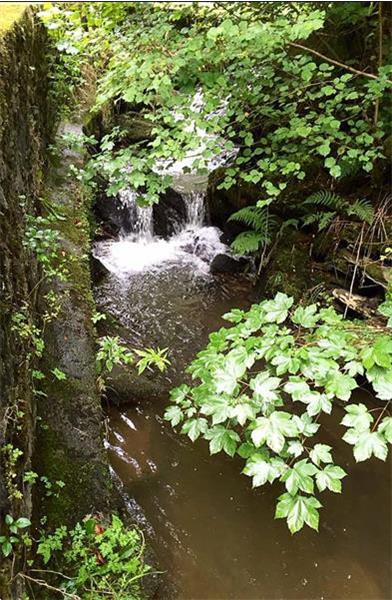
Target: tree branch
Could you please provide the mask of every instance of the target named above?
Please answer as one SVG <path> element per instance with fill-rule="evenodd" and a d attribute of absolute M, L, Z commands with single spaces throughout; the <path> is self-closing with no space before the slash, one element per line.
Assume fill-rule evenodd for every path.
<path fill-rule="evenodd" d="M 310 53 L 330 63 L 356 74 L 372 79 L 377 80 L 378 76 L 374 74 L 359 70 L 326 56 L 326 55 L 322 54 L 317 51 L 298 43 L 293 42 L 289 42 L 288 45 L 295 47 Z M 392 80 L 388 80 L 391 84 Z"/>

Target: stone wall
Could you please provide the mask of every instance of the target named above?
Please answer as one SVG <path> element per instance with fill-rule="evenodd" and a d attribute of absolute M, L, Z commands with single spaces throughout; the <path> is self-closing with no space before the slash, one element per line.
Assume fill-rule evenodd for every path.
<path fill-rule="evenodd" d="M 51 528 L 65 523 L 72 525 L 90 511 L 110 511 L 118 506 L 118 499 L 112 489 L 102 436 L 102 419 L 100 395 L 96 384 L 94 334 L 91 318 L 94 310 L 90 289 L 88 216 L 89 200 L 82 187 L 69 172 L 70 163 L 81 159 L 65 149 L 55 157 L 48 150 L 54 139 L 59 119 L 59 106 L 55 113 L 50 71 L 54 56 L 48 39 L 33 10 L 28 8 L 19 21 L 0 37 L 0 447 L 0 535 L 4 531 L 4 515 L 27 516 L 36 524 L 43 515 Z M 33 253 L 26 245 L 26 216 L 47 216 L 55 205 L 63 216 L 58 226 L 63 254 L 69 257 L 69 279 L 65 282 L 47 281 Z M 10 572 L 17 573 L 23 562 L 16 552 L 15 561 L 0 559 L 0 596 L 1 600 L 20 599 L 23 595 L 22 579 L 16 577 L 11 584 Z M 23 480 L 25 470 L 34 470 L 52 483 L 61 480 L 66 485 L 51 496 L 39 483 L 32 487 Z M 50 290 L 59 297 L 62 309 L 56 320 L 43 324 L 43 298 Z M 31 333 L 35 329 L 46 345 L 42 358 L 35 356 Z M 40 369 L 45 375 L 39 395 L 33 390 L 32 369 Z M 67 381 L 58 381 L 51 372 L 56 367 L 63 370 Z"/>
<path fill-rule="evenodd" d="M 0 442 L 2 446 L 0 484 L 0 513 L 10 509 L 5 481 L 8 460 L 3 445 L 10 442 L 24 453 L 18 462 L 30 462 L 34 406 L 30 376 L 29 342 L 18 336 L 13 328 L 13 314 L 24 312 L 28 323 L 32 323 L 36 317 L 36 285 L 40 276 L 37 264 L 23 244 L 26 214 L 36 214 L 38 197 L 42 191 L 46 149 L 54 128 L 54 117 L 49 102 L 49 91 L 47 42 L 45 31 L 35 19 L 32 11 L 28 9 L 18 23 L 0 37 L 0 302 Z"/>

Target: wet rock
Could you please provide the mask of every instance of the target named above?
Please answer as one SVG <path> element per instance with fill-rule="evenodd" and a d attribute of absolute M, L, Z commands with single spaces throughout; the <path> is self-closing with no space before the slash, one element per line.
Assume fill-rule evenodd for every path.
<path fill-rule="evenodd" d="M 98 282 L 109 273 L 109 271 L 102 263 L 99 259 L 97 259 L 94 255 L 90 254 L 90 270 L 92 279 L 96 282 Z"/>
<path fill-rule="evenodd" d="M 249 264 L 248 260 L 244 258 L 236 258 L 226 254 L 218 254 L 212 261 L 210 267 L 211 273 L 239 273 L 244 271 Z"/>
<path fill-rule="evenodd" d="M 159 203 L 153 206 L 153 212 L 154 234 L 158 236 L 166 239 L 170 237 L 178 231 L 180 225 L 186 221 L 186 206 L 181 194 L 170 188 L 161 196 Z"/>
<path fill-rule="evenodd" d="M 102 193 L 97 195 L 94 205 L 94 212 L 96 217 L 100 223 L 105 233 L 111 236 L 116 236 L 123 229 L 132 229 L 131 215 L 128 209 L 118 196 L 114 197 L 109 197 Z"/>

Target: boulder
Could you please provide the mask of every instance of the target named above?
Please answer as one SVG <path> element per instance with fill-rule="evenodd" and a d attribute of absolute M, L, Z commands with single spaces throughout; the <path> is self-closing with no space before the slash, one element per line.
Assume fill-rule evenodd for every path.
<path fill-rule="evenodd" d="M 123 203 L 118 196 L 114 197 L 108 197 L 102 192 L 96 196 L 96 198 L 93 209 L 96 217 L 106 233 L 112 236 L 116 236 L 122 228 L 127 228 L 127 224 L 131 229 L 131 219 L 128 208 Z"/>
<path fill-rule="evenodd" d="M 249 261 L 243 257 L 239 258 L 235 257 L 225 254 L 218 254 L 212 261 L 210 266 L 210 270 L 212 274 L 219 273 L 238 273 L 243 272 L 248 265 L 249 265 Z"/>
<path fill-rule="evenodd" d="M 153 212 L 154 234 L 166 239 L 170 237 L 179 230 L 180 225 L 186 222 L 187 215 L 185 203 L 180 193 L 177 192 L 173 189 L 169 188 L 161 197 L 159 203 L 153 206 Z"/>

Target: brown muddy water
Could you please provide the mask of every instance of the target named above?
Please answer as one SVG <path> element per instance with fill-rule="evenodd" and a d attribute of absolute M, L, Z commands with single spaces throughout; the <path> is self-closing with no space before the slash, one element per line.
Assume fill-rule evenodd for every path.
<path fill-rule="evenodd" d="M 308 528 L 292 537 L 283 520 L 277 521 L 273 518 L 276 498 L 283 490 L 279 484 L 252 490 L 250 478 L 241 474 L 244 461 L 221 455 L 210 456 L 206 442 L 198 440 L 194 445 L 185 437 L 175 433 L 162 417 L 168 397 L 157 401 L 140 403 L 128 408 L 111 409 L 109 413 L 109 451 L 112 467 L 122 482 L 125 494 L 136 501 L 142 508 L 150 528 L 149 533 L 160 563 L 171 585 L 160 590 L 158 599 L 201 600 L 295 600 L 388 600 L 391 596 L 391 510 L 391 472 L 389 466 L 376 459 L 358 464 L 353 461 L 351 447 L 340 440 L 343 430 L 339 425 L 344 410 L 337 408 L 334 417 L 327 417 L 322 441 L 336 447 L 335 459 L 350 474 L 343 482 L 343 495 L 324 492 L 321 498 L 322 504 L 319 534 Z M 195 307 L 181 307 L 181 321 L 197 321 L 197 337 L 194 331 L 187 331 L 186 355 L 191 356 L 205 343 L 208 332 L 223 324 L 219 316 L 235 304 L 234 295 L 238 298 L 238 291 L 233 288 L 218 297 L 208 291 L 199 302 L 196 320 Z M 371 400 L 364 391 L 358 391 L 355 399 L 362 401 Z M 249 290 L 243 289 L 240 305 L 245 306 Z M 174 308 L 166 305 L 169 315 Z"/>
<path fill-rule="evenodd" d="M 112 409 L 110 413 L 110 455 L 112 467 L 123 482 L 125 491 L 139 503 L 153 529 L 153 542 L 161 565 L 175 585 L 176 592 L 161 591 L 159 598 L 218 600 L 320 599 L 382 600 L 390 598 L 390 554 L 391 534 L 390 511 L 390 472 L 387 465 L 376 460 L 355 464 L 350 456 L 351 450 L 344 442 L 338 443 L 337 461 L 350 474 L 343 482 L 343 495 L 323 493 L 319 534 L 308 528 L 293 536 L 288 532 L 285 522 L 273 520 L 275 500 L 281 489 L 278 485 L 252 490 L 250 480 L 240 473 L 244 462 L 221 455 L 209 456 L 207 442 L 197 441 L 194 445 L 186 438 L 176 434 L 162 419 L 164 404 L 149 403 L 120 411 Z M 329 432 L 323 440 L 327 443 L 337 444 L 336 434 Z M 337 415 L 334 427 L 336 431 L 341 415 Z"/>

